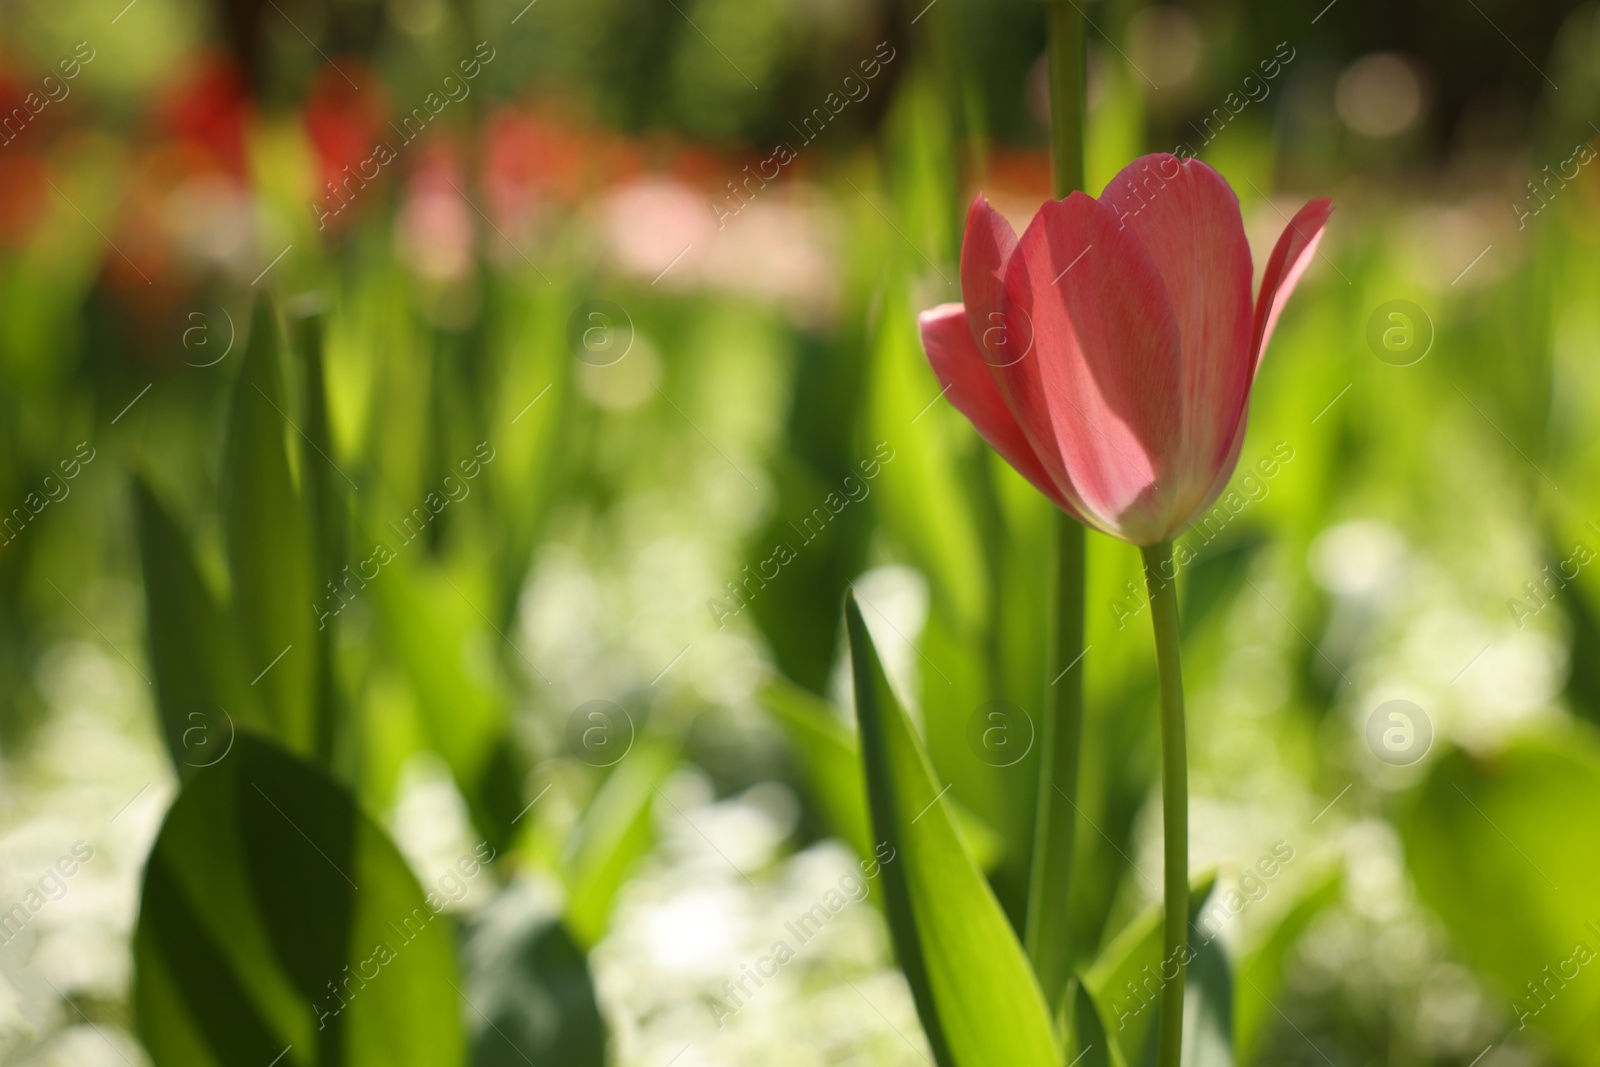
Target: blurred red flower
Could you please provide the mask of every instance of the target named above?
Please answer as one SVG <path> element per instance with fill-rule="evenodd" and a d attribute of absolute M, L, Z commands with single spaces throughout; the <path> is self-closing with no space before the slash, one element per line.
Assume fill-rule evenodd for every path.
<path fill-rule="evenodd" d="M 157 122 L 162 132 L 193 150 L 198 162 L 225 171 L 242 181 L 247 177 L 246 134 L 255 109 L 243 74 L 232 57 L 220 52 L 204 52 L 163 93 L 156 107 Z"/>

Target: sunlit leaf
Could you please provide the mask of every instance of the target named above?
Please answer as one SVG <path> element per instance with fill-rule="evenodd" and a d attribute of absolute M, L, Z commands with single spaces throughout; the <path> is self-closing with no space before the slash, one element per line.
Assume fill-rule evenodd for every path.
<path fill-rule="evenodd" d="M 612 768 L 569 839 L 564 866 L 568 891 L 567 923 L 578 943 L 590 947 L 604 934 L 615 897 L 631 865 L 647 851 L 653 840 L 652 807 L 657 788 L 675 763 L 674 747 L 655 738 L 641 738 L 621 761 Z"/>
<path fill-rule="evenodd" d="M 481 832 L 498 851 L 508 846 L 512 820 L 519 812 L 520 780 L 507 784 L 506 692 L 498 668 L 497 646 L 504 639 L 492 622 L 490 597 L 461 570 L 453 574 L 425 557 L 421 545 L 390 531 L 375 535 L 388 560 L 362 590 L 378 606 L 382 632 L 396 660 L 409 676 L 428 743 L 447 762 Z"/>
<path fill-rule="evenodd" d="M 965 849 L 940 795 L 943 791 L 903 708 L 890 688 L 853 595 L 845 601 L 866 783 L 874 835 L 893 849 L 893 857 L 883 862 L 880 886 L 897 954 L 913 994 L 928 1041 L 942 1067 L 975 1067 L 997 1064 L 1037 1067 L 1055 1064 L 1058 1053 L 1048 1012 L 1019 943 L 985 879 Z"/>
<path fill-rule="evenodd" d="M 831 705 L 781 677 L 773 677 L 760 693 L 762 702 L 779 722 L 799 756 L 816 802 L 821 807 L 833 832 L 852 846 L 863 859 L 874 853 L 856 736 L 839 720 Z M 1001 859 L 1003 844 L 998 834 L 988 823 L 946 794 L 944 799 L 963 844 L 982 871 L 990 872 Z"/>

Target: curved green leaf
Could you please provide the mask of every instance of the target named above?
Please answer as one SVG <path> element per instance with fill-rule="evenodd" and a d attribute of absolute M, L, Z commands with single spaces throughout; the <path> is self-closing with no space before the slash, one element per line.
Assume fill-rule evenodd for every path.
<path fill-rule="evenodd" d="M 1099 1007 L 1110 1037 L 1127 1063 L 1145 1063 L 1147 1049 L 1153 1051 L 1162 981 L 1163 943 L 1163 907 L 1158 903 L 1141 912 L 1110 941 L 1083 975 L 1083 984 Z M 1204 950 L 1196 931 L 1196 919 L 1215 885 L 1215 871 L 1208 871 L 1192 879 L 1190 895 L 1190 952 L 1197 955 Z"/>
<path fill-rule="evenodd" d="M 462 1062 L 461 1020 L 450 925 L 433 907 L 384 831 L 359 811 L 350 795 L 318 768 L 249 733 L 239 733 L 227 758 L 194 774 L 168 813 L 146 866 L 134 945 L 135 975 L 133 997 L 140 1035 L 158 1067 L 367 1067 L 451 1067 Z"/>
<path fill-rule="evenodd" d="M 923 747 L 887 680 L 853 595 L 845 603 L 869 809 L 875 835 L 895 851 L 882 866 L 882 889 L 892 937 L 929 1042 L 941 1067 L 1045 1067 L 1056 1063 L 1059 1055 L 1045 1003 L 1015 934 L 983 876 L 963 845 Z"/>
<path fill-rule="evenodd" d="M 675 764 L 675 749 L 658 739 L 641 739 L 634 750 L 612 769 L 587 808 L 569 844 L 564 863 L 568 896 L 566 920 L 579 944 L 592 947 L 605 932 L 616 895 L 631 865 L 649 848 L 654 838 L 651 815 L 656 789 Z"/>
<path fill-rule="evenodd" d="M 206 581 L 185 534 L 142 477 L 135 477 L 132 485 L 145 590 L 148 644 L 164 738 L 180 776 L 220 759 L 237 723 L 256 723 L 256 710 L 241 676 L 234 633 L 225 608 Z"/>
<path fill-rule="evenodd" d="M 1278 1017 L 1272 1003 L 1284 981 L 1286 954 L 1310 926 L 1316 916 L 1338 901 L 1344 886 L 1342 866 L 1332 865 L 1311 881 L 1310 886 L 1277 923 L 1265 940 L 1254 952 L 1240 961 L 1235 1013 L 1236 1045 L 1241 1060 L 1252 1063 L 1267 1022 Z"/>
<path fill-rule="evenodd" d="M 317 605 L 323 598 L 315 571 L 316 552 L 310 510 L 296 478 L 301 455 L 298 433 L 290 421 L 280 327 L 270 304 L 263 297 L 256 305 L 243 364 L 234 390 L 221 476 L 223 529 L 232 583 L 234 616 L 240 633 L 243 665 L 271 715 L 274 736 L 296 752 L 313 752 L 318 738 L 315 695 L 318 657 Z"/>
<path fill-rule="evenodd" d="M 1074 976 L 1068 982 L 1063 999 L 1061 1029 L 1064 1061 L 1079 1067 L 1126 1067 L 1119 1047 L 1109 1039 L 1099 1007 L 1085 987 L 1081 976 Z"/>
<path fill-rule="evenodd" d="M 528 1063 L 566 1067 L 605 1067 L 607 1038 L 585 956 L 559 919 L 527 887 L 513 886 L 495 899 L 467 933 L 462 954 L 467 974 L 473 1067 L 520 1067 Z"/>
<path fill-rule="evenodd" d="M 855 849 L 864 860 L 874 855 L 856 736 L 833 714 L 832 705 L 782 677 L 774 677 L 762 690 L 759 699 L 779 723 L 799 756 L 815 801 L 822 810 L 832 831 Z M 991 873 L 1002 859 L 1004 845 L 995 828 L 954 799 L 953 792 L 944 797 L 963 844 L 981 870 Z"/>
<path fill-rule="evenodd" d="M 761 689 L 759 700 L 780 725 L 797 755 L 813 797 L 832 831 L 865 857 L 871 853 L 870 826 L 855 737 L 835 715 L 830 704 L 783 677 L 774 677 Z"/>
<path fill-rule="evenodd" d="M 1435 763 L 1400 827 L 1418 894 L 1445 922 L 1463 956 L 1488 978 L 1517 1024 L 1542 1031 L 1573 1062 L 1590 1062 L 1595 1048 L 1594 1021 L 1600 1011 L 1600 985 L 1589 973 L 1600 950 L 1600 854 L 1594 846 L 1594 827 L 1600 823 L 1600 745 L 1591 729 L 1573 727 L 1559 733 L 1519 739 L 1502 752 L 1480 759 L 1458 750 L 1446 753 Z M 1486 920 L 1498 915 L 1515 915 L 1514 924 Z"/>

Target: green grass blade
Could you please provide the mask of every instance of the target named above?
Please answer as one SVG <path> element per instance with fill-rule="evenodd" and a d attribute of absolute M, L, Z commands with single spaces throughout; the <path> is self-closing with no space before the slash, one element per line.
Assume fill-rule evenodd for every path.
<path fill-rule="evenodd" d="M 941 1067 L 987 1067 L 994 1064 L 1039 1067 L 1056 1063 L 1059 1055 L 1046 1006 L 1016 936 L 981 872 L 965 849 L 921 743 L 889 685 L 853 595 L 845 601 L 869 808 L 875 835 L 895 851 L 882 867 L 882 888 L 892 937 L 930 1044 Z"/>

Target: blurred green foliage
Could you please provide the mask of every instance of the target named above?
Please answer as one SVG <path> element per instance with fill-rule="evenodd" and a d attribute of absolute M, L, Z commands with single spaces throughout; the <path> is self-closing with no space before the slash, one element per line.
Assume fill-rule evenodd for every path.
<path fill-rule="evenodd" d="M 494 1027 L 562 1062 L 602 1062 L 609 1043 L 583 955 L 605 937 L 620 889 L 654 845 L 659 785 L 684 761 L 701 767 L 722 796 L 774 777 L 803 797 L 797 847 L 829 833 L 870 852 L 868 803 L 841 675 L 844 595 L 883 566 L 913 567 L 928 602 L 918 630 L 898 636 L 863 609 L 928 771 L 953 801 L 943 860 L 1020 925 L 1038 758 L 992 767 L 968 745 L 973 712 L 1004 699 L 1038 720 L 1045 694 L 1047 506 L 943 402 L 914 335 L 916 312 L 959 295 L 953 282 L 965 201 L 977 186 L 1037 199 L 1042 9 L 1033 3 L 906 5 L 574 4 L 201 5 L 145 0 L 128 12 L 25 2 L 7 8 L 7 92 L 87 36 L 100 51 L 63 104 L 0 153 L 7 202 L 0 270 L 0 587 L 0 731 L 8 772 L 25 782 L 49 708 L 41 664 L 64 642 L 100 643 L 142 677 L 180 792 L 146 870 L 131 1002 L 145 1046 L 162 1062 L 244 1062 L 270 1040 L 320 1050 L 289 1061 L 510 1062 Z M 1280 81 L 1203 153 L 1236 187 L 1253 236 L 1280 228 L 1290 191 L 1333 195 L 1339 210 L 1319 261 L 1279 327 L 1254 394 L 1245 462 L 1284 446 L 1293 456 L 1218 536 L 1189 535 L 1198 558 L 1181 581 L 1197 827 L 1273 822 L 1304 857 L 1225 940 L 1239 1062 L 1468 1064 L 1490 1043 L 1540 1063 L 1595 1064 L 1593 975 L 1566 978 L 1578 942 L 1600 950 L 1592 839 L 1600 714 L 1600 587 L 1590 569 L 1550 583 L 1579 542 L 1598 550 L 1600 187 L 1587 167 L 1521 230 L 1512 203 L 1583 140 L 1600 92 L 1593 7 L 1340 3 L 1325 12 L 1260 2 L 1180 5 L 1201 41 L 1190 77 L 1153 90 L 1133 64 L 1153 23 L 1145 4 L 1097 2 L 1089 175 L 1095 187 L 1138 151 L 1172 146 L 1282 40 L 1298 50 Z M 623 762 L 598 768 L 570 749 L 567 698 L 538 668 L 528 593 L 552 544 L 622 560 L 650 493 L 693 502 L 714 469 L 755 516 L 671 623 L 689 643 L 717 633 L 703 603 L 763 560 L 873 456 L 881 474 L 727 624 L 771 663 L 758 688 L 770 722 L 652 677 L 673 655 L 619 634 L 611 674 L 587 680 L 628 708 L 639 736 Z M 1085 749 L 1067 1037 L 1117 1026 L 1093 1012 L 1099 972 L 1149 922 L 1154 680 L 1136 554 L 1091 536 Z M 784 181 L 826 222 L 828 314 L 802 314 L 747 289 L 618 268 L 598 202 L 634 178 L 673 170 L 705 200 L 821 101 L 880 39 L 899 56 Z M 405 913 L 422 890 L 373 816 L 393 809 L 408 759 L 437 755 L 501 873 L 552 872 L 568 897 L 554 920 L 508 889 L 457 944 L 436 925 L 408 979 L 356 1000 L 339 1044 L 320 1046 L 298 997 L 370 951 L 351 932 L 390 913 L 345 891 L 306 844 Z M 249 128 L 239 229 L 251 265 L 181 269 L 139 226 L 163 214 L 201 213 L 195 186 L 174 206 L 155 112 L 168 75 L 208 39 L 237 53 L 265 118 Z M 359 196 L 349 227 L 320 233 L 304 201 L 321 178 L 300 105 L 331 59 L 403 112 L 481 39 L 502 50 L 431 141 Z M 471 266 L 444 282 L 397 255 L 397 224 L 430 151 L 478 145 L 505 104 L 554 113 L 574 139 L 538 157 L 552 183 L 526 229 L 505 228 L 474 149 L 460 150 Z M 1425 117 L 1395 138 L 1362 136 L 1336 115 L 1337 82 L 1352 59 L 1395 48 L 1425 68 Z M 636 403 L 608 408 L 568 330 L 575 309 L 595 298 L 625 307 L 652 372 Z M 1379 765 L 1362 738 L 1381 689 L 1427 702 L 1435 749 L 1413 769 Z M 1395 298 L 1417 303 L 1434 333 L 1426 359 L 1400 368 L 1366 348 L 1368 316 Z M 1434 991 L 1456 965 L 1468 969 L 1470 1047 L 1423 1034 Z M 1399 569 L 1331 551 L 1352 523 L 1381 526 Z M 1361 948 L 1418 942 L 1426 968 Z M 319 902 L 300 927 L 275 910 L 288 897 Z M 1203 845 L 1247 868 L 1256 841 Z M 759 242 L 742 273 L 793 250 Z M 1371 875 L 1387 841 L 1398 858 L 1393 880 Z M 700 520 L 710 541 L 734 506 Z M 258 806 L 243 769 L 278 805 Z"/>

